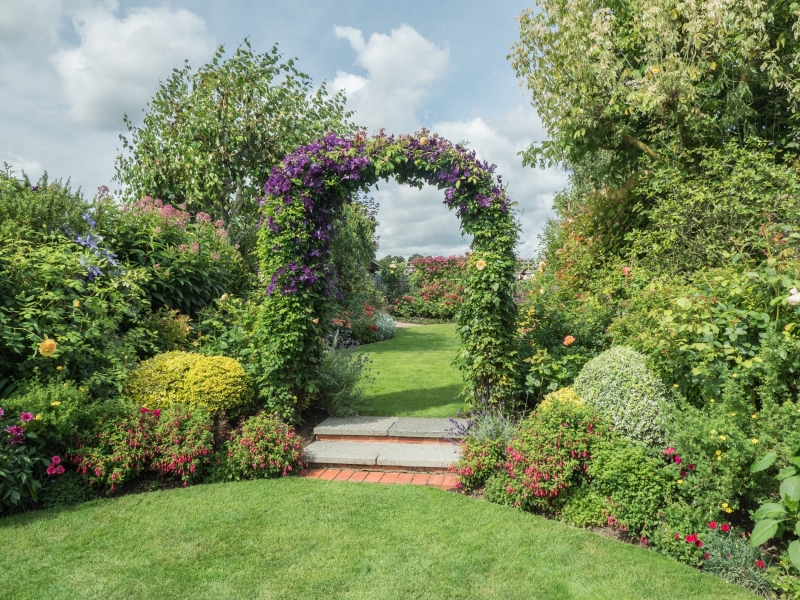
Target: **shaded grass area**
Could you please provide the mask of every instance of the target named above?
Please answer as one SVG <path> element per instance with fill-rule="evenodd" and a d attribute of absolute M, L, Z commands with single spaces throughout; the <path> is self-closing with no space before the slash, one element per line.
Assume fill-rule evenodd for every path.
<path fill-rule="evenodd" d="M 426 487 L 332 482 L 292 478 L 209 485 L 100 500 L 70 508 L 36 512 L 0 520 L 3 549 L 0 595 L 5 600 L 141 599 L 406 598 L 644 599 L 755 599 L 750 593 L 650 551 L 505 507 Z"/>
<path fill-rule="evenodd" d="M 461 348 L 454 323 L 403 328 L 398 328 L 393 339 L 364 346 L 360 351 L 367 355 L 374 362 L 371 366 L 375 381 L 365 388 L 366 401 L 358 413 L 365 415 L 435 417 L 454 417 L 459 409 L 466 409 L 466 405 L 456 397 L 463 385 L 461 374 L 450 364 Z"/>

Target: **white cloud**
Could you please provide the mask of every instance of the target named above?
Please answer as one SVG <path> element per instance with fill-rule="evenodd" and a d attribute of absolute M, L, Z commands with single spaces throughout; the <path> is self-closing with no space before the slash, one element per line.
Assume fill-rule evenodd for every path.
<path fill-rule="evenodd" d="M 79 10 L 73 15 L 73 24 L 80 38 L 80 46 L 58 51 L 51 60 L 61 78 L 68 105 L 70 119 L 78 123 L 99 127 L 121 127 L 123 112 L 137 113 L 153 95 L 160 79 L 165 79 L 174 67 L 181 66 L 184 60 L 196 61 L 204 59 L 213 51 L 214 43 L 206 30 L 205 21 L 190 11 L 183 9 L 173 11 L 165 7 L 133 9 L 122 18 L 115 17 L 113 3 L 110 7 L 96 6 Z"/>
<path fill-rule="evenodd" d="M 366 70 L 366 77 L 339 70 L 331 85 L 334 91 L 345 90 L 348 100 L 348 107 L 356 111 L 355 120 L 371 130 L 386 128 L 388 133 L 409 133 L 420 128 L 417 114 L 437 81 L 441 80 L 446 73 L 449 60 L 449 49 L 440 47 L 426 39 L 410 26 L 402 25 L 389 35 L 373 33 L 366 42 L 361 31 L 350 27 L 333 27 L 337 38 L 348 40 L 357 54 L 355 64 Z"/>
<path fill-rule="evenodd" d="M 61 15 L 61 2 L 57 0 L 0 0 L 0 51 L 14 50 L 18 52 L 23 49 L 30 51 L 31 47 L 47 42 L 53 42 L 57 39 L 59 22 Z"/>

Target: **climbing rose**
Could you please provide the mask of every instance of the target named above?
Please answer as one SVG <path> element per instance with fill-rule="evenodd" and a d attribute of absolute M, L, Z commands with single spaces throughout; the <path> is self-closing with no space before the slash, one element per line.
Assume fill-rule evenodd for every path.
<path fill-rule="evenodd" d="M 485 260 L 481 259 L 476 262 L 476 268 L 479 270 L 483 270 L 486 266 L 487 264 Z"/>
<path fill-rule="evenodd" d="M 51 460 L 51 463 L 55 465 L 58 465 L 61 461 L 61 460 L 60 456 L 53 456 Z"/>
<path fill-rule="evenodd" d="M 40 343 L 39 348 L 40 353 L 44 356 L 50 356 L 54 354 L 57 346 L 55 341 L 49 338 Z"/>
<path fill-rule="evenodd" d="M 797 288 L 791 288 L 789 291 L 790 295 L 787 299 L 788 305 L 795 305 L 800 304 L 800 292 L 798 292 Z"/>
<path fill-rule="evenodd" d="M 574 343 L 575 339 L 572 335 L 567 335 L 562 343 L 566 346 L 572 345 L 570 344 Z"/>

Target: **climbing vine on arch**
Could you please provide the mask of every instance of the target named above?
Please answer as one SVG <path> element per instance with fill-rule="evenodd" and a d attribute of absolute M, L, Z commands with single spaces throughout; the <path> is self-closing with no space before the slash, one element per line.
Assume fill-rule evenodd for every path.
<path fill-rule="evenodd" d="M 258 334 L 263 343 L 259 385 L 266 407 L 292 419 L 318 389 L 317 373 L 323 350 L 321 341 L 331 332 L 331 312 L 336 290 L 336 274 L 331 266 L 331 238 L 336 235 L 335 224 L 344 204 L 382 179 L 420 187 L 425 183 L 444 189 L 444 203 L 460 217 L 462 232 L 474 236 L 465 282 L 465 298 L 457 317 L 462 348 L 455 362 L 464 375 L 466 391 L 473 400 L 485 395 L 494 401 L 508 401 L 515 391 L 514 365 L 517 312 L 513 299 L 515 255 L 518 227 L 514 211 L 494 167 L 478 160 L 474 152 L 424 131 L 413 136 L 360 135 L 344 137 L 330 134 L 291 153 L 271 172 L 261 204 L 261 225 L 259 235 L 259 256 L 266 287 Z"/>

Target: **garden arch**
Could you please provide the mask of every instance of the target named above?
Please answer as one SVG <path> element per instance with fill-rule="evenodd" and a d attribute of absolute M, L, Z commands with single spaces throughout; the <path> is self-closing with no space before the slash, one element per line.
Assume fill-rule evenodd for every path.
<path fill-rule="evenodd" d="M 317 390 L 316 368 L 322 356 L 321 339 L 331 332 L 330 310 L 336 283 L 331 264 L 330 238 L 335 234 L 333 223 L 345 203 L 381 180 L 395 179 L 398 183 L 421 187 L 424 182 L 444 190 L 444 203 L 460 217 L 462 232 L 473 236 L 465 284 L 465 300 L 458 313 L 458 331 L 463 345 L 455 363 L 462 370 L 468 391 L 474 400 L 484 395 L 493 401 L 506 401 L 515 389 L 514 364 L 517 312 L 514 300 L 515 247 L 519 230 L 513 207 L 493 166 L 476 159 L 475 152 L 424 131 L 415 135 L 387 136 L 382 133 L 369 139 L 365 134 L 341 137 L 331 133 L 313 143 L 297 149 L 272 170 L 262 199 L 258 250 L 266 294 L 259 319 L 260 359 L 259 387 L 266 392 L 266 407 L 288 418 L 304 407 L 307 396 Z"/>

